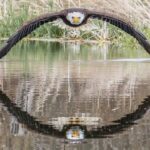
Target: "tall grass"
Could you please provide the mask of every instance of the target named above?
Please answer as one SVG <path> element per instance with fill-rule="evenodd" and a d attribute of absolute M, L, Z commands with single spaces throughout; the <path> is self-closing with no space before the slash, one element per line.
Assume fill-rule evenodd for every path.
<path fill-rule="evenodd" d="M 8 37 L 16 31 L 25 21 L 29 20 L 34 17 L 44 13 L 56 11 L 67 8 L 74 7 L 79 7 L 97 10 L 111 11 L 124 18 L 131 22 L 138 28 L 144 32 L 150 37 L 150 30 L 148 30 L 150 22 L 150 4 L 149 0 L 121 0 L 91 0 L 93 1 L 87 0 L 75 0 L 77 1 L 71 0 L 36 0 L 38 1 L 22 0 L 19 1 L 15 0 L 1 0 L 0 11 L 0 37 Z M 122 32 L 115 27 L 99 21 L 95 20 L 90 20 L 88 24 L 79 28 L 75 29 L 70 28 L 65 25 L 61 21 L 57 21 L 53 23 L 49 23 L 41 27 L 30 35 L 29 37 L 44 38 L 74 38 L 94 40 L 116 40 L 117 37 L 117 41 L 121 39 L 121 37 L 126 37 L 127 35 Z M 132 38 L 128 41 L 129 37 L 125 39 L 129 42 L 133 42 Z"/>

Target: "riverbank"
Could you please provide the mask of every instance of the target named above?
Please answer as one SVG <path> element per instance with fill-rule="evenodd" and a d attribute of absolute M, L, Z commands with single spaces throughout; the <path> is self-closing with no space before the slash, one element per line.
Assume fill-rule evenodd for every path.
<path fill-rule="evenodd" d="M 85 2 L 81 0 L 74 2 L 70 0 L 59 1 L 55 0 L 50 0 L 48 4 L 46 0 L 38 0 L 36 4 L 30 1 L 23 1 L 25 0 L 19 1 L 12 0 L 8 1 L 4 0 L 6 2 L 1 6 L 0 15 L 0 38 L 2 39 L 6 37 L 9 38 L 13 33 L 17 31 L 18 28 L 27 21 L 40 15 L 44 13 L 58 11 L 62 9 L 73 7 L 82 7 L 90 9 L 94 8 L 97 10 L 102 10 L 107 11 L 107 9 L 113 13 L 117 13 L 117 15 L 125 19 L 126 17 L 127 22 L 129 21 L 139 30 L 143 33 L 150 39 L 150 33 L 149 24 L 150 17 L 148 12 L 150 9 L 148 9 L 150 6 L 145 1 L 145 3 L 140 0 L 132 1 L 132 2 L 128 0 L 124 2 L 124 6 L 122 9 L 122 3 L 117 0 L 112 1 L 108 0 L 105 1 L 95 0 L 91 3 L 90 1 Z M 29 35 L 28 34 L 27 40 L 46 41 L 73 42 L 98 43 L 102 43 L 107 41 L 121 43 L 130 44 L 135 45 L 136 43 L 134 39 L 116 27 L 102 21 L 94 20 L 90 19 L 87 24 L 81 27 L 76 29 L 66 26 L 63 22 L 59 20 L 52 23 L 46 24 L 40 27 Z M 116 12 L 114 10 L 115 8 L 119 8 Z M 137 7 L 133 11 L 133 6 Z M 110 6 L 111 3 L 111 8 Z"/>

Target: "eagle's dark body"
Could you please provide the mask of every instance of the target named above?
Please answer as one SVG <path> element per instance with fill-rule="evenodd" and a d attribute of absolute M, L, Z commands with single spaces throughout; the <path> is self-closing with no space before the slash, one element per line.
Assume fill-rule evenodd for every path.
<path fill-rule="evenodd" d="M 61 19 L 65 22 L 64 23 L 72 27 L 78 27 L 87 23 L 88 18 L 96 18 L 107 22 L 121 29 L 125 32 L 136 38 L 140 45 L 143 46 L 146 51 L 150 54 L 150 44 L 146 37 L 139 31 L 137 29 L 136 30 L 132 24 L 117 16 L 109 12 L 105 12 L 99 11 L 100 12 L 92 11 L 91 11 L 87 9 L 76 8 L 72 8 L 70 9 L 66 9 L 59 12 L 46 14 L 36 18 L 24 24 L 20 29 L 6 41 L 5 45 L 0 49 L 0 58 L 1 58 L 6 55 L 9 51 L 16 43 L 29 34 L 40 26 L 48 22 L 51 22 L 56 20 L 60 18 Z M 79 24 L 72 24 L 66 17 L 69 13 L 73 13 L 71 12 L 78 12 L 84 14 L 84 18 L 82 22 Z"/>

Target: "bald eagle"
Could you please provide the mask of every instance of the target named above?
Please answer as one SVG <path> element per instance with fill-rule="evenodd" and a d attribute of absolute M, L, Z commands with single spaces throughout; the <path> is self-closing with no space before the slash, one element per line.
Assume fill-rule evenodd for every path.
<path fill-rule="evenodd" d="M 73 27 L 78 27 L 86 23 L 89 17 L 90 18 L 95 18 L 100 19 L 113 25 L 116 26 L 132 36 L 138 41 L 141 46 L 143 46 L 146 51 L 150 54 L 150 43 L 146 37 L 139 31 L 133 27 L 133 25 L 113 14 L 106 12 L 100 12 L 92 11 L 87 9 L 77 8 L 69 8 L 71 9 L 66 9 L 59 12 L 46 14 L 38 17 L 26 23 L 14 34 L 8 39 L 4 45 L 0 50 L 0 58 L 1 58 L 6 55 L 9 51 L 16 43 L 29 34 L 40 26 L 48 22 L 51 22 L 56 20 L 60 18 L 61 19 L 62 19 L 65 24 L 70 26 Z"/>

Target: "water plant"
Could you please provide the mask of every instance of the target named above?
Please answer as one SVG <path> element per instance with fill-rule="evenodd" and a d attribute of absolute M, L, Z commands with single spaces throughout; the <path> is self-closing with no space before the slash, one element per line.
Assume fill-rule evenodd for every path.
<path fill-rule="evenodd" d="M 149 13 L 150 3 L 146 0 L 145 1 L 141 0 L 132 0 L 134 1 L 126 0 L 128 1 L 116 0 L 112 1 L 108 0 L 103 1 L 99 0 L 87 1 L 79 0 L 75 1 L 71 0 L 37 0 L 36 4 L 34 1 L 24 0 L 19 1 L 13 0 L 4 0 L 3 4 L 1 4 L 0 9 L 1 18 L 0 25 L 0 38 L 7 38 L 17 30 L 17 28 L 21 26 L 25 21 L 30 19 L 43 13 L 55 11 L 62 9 L 73 7 L 82 7 L 86 8 L 97 9 L 97 10 L 102 9 L 105 11 L 110 10 L 108 11 L 113 11 L 123 18 L 127 18 L 129 22 L 130 21 L 136 26 L 146 33 L 146 35 L 150 37 L 149 25 L 150 21 L 150 17 Z M 69 28 L 60 21 L 55 22 L 47 24 L 43 26 L 36 31 L 31 34 L 28 38 L 38 38 L 43 39 L 60 38 L 64 39 L 65 38 L 70 39 L 74 38 L 100 41 L 104 41 L 106 40 L 118 42 L 123 41 L 129 43 L 135 43 L 133 39 L 128 37 L 128 35 L 117 29 L 117 28 L 97 20 L 90 20 L 87 25 L 76 29 Z M 117 10 L 116 12 L 113 10 Z"/>

